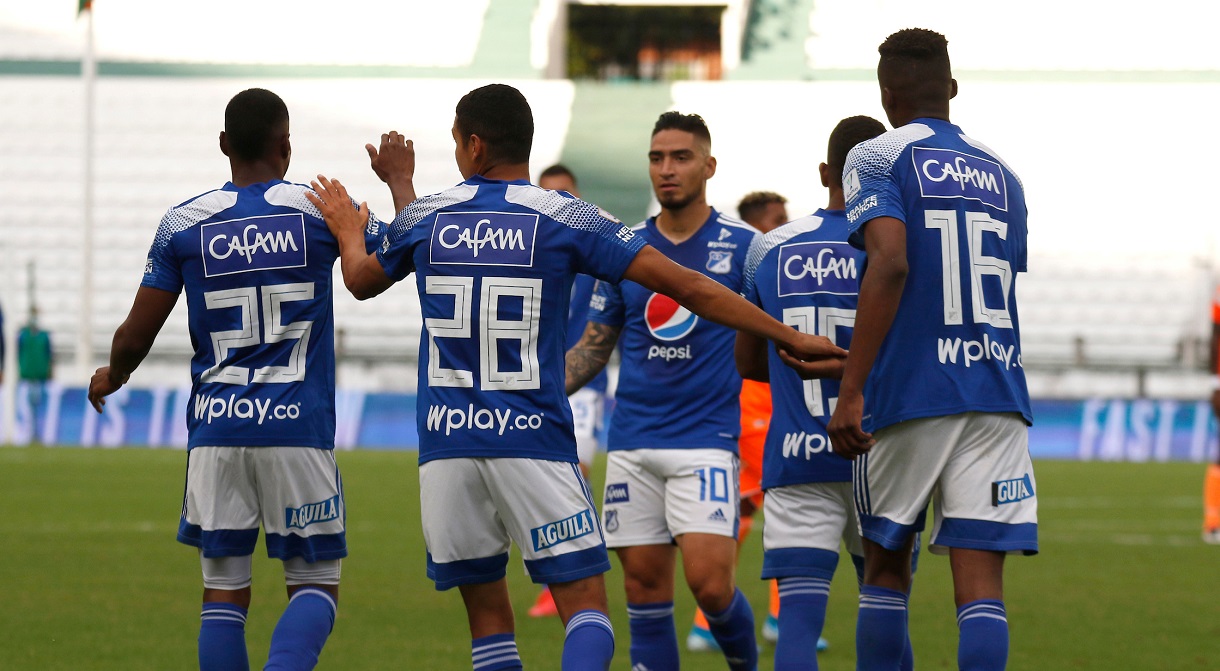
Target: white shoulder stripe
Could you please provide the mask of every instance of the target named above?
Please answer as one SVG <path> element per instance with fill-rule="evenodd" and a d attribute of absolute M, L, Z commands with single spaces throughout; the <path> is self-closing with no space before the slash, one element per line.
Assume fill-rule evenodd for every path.
<path fill-rule="evenodd" d="M 754 232 L 758 230 L 738 218 L 736 218 L 723 213 L 719 213 L 717 220 L 719 224 L 731 227 L 742 228 Z"/>
<path fill-rule="evenodd" d="M 970 145 L 987 153 L 988 155 L 1001 164 L 1015 177 L 1018 183 L 1023 189 L 1023 185 L 1022 181 L 1015 171 L 995 152 L 987 146 L 980 142 L 971 138 L 963 133 L 958 135 L 963 141 Z"/>

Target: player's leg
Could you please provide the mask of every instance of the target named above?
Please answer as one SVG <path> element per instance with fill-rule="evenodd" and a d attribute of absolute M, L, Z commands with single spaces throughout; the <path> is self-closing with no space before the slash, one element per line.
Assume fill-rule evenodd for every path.
<path fill-rule="evenodd" d="M 345 536 L 345 505 L 340 474 L 333 451 L 306 447 L 250 448 L 248 454 L 255 464 L 268 556 L 283 561 L 288 601 L 273 632 L 266 669 L 276 671 L 313 670 L 333 629 L 336 617 L 342 558 L 347 555 Z"/>
<path fill-rule="evenodd" d="M 911 576 L 912 551 L 916 534 L 924 528 L 928 503 L 952 451 L 952 436 L 944 436 L 928 425 L 929 419 L 905 421 L 874 433 L 876 443 L 869 453 L 856 459 L 853 465 L 853 491 L 863 543 L 864 572 L 857 623 L 857 658 L 860 671 L 897 669 L 908 654 L 908 605 Z"/>
<path fill-rule="evenodd" d="M 1014 414 L 969 413 L 935 420 L 935 432 L 952 437 L 955 449 L 942 474 L 935 503 L 936 522 L 930 546 L 932 553 L 950 552 L 959 625 L 959 667 L 965 671 L 994 671 L 1006 668 L 1008 652 L 1008 623 L 1003 599 L 1002 578 L 1005 553 L 1037 553 L 1036 486 L 1028 450 L 1028 429 L 1021 418 Z"/>
<path fill-rule="evenodd" d="M 421 464 L 420 471 L 421 518 L 427 554 L 428 576 L 434 581 L 437 591 L 459 587 L 467 612 L 471 636 L 472 666 L 480 671 L 497 671 L 522 668 L 515 640 L 514 621 L 505 579 L 511 538 L 500 517 L 486 477 L 485 468 L 489 459 L 440 459 Z"/>
<path fill-rule="evenodd" d="M 1203 495 L 1204 503 L 1204 515 L 1202 539 L 1207 544 L 1220 544 L 1220 461 L 1209 465 L 1206 469 Z"/>
<path fill-rule="evenodd" d="M 865 565 L 863 544 L 863 540 L 860 535 L 858 516 L 855 507 L 849 505 L 846 510 L 848 514 L 847 521 L 842 531 L 842 537 L 844 548 L 849 554 L 857 580 L 858 591 L 864 584 L 864 569 Z M 908 634 L 903 655 L 899 667 L 899 671 L 912 671 L 914 667 L 913 647 L 911 646 L 908 627 Z M 917 566 L 921 540 L 921 533 L 915 533 L 912 542 L 911 585 Z M 824 639 L 819 639 L 818 646 L 819 652 L 827 649 Z M 847 494 L 854 494 L 850 488 Z"/>
<path fill-rule="evenodd" d="M 824 625 L 831 583 L 839 558 L 839 542 L 849 521 L 852 507 L 851 482 L 829 482 L 800 484 L 770 489 L 765 501 L 764 556 L 762 578 L 778 579 L 781 602 L 778 638 L 775 651 L 775 669 L 785 671 L 812 671 L 818 668 L 816 649 Z"/>
<path fill-rule="evenodd" d="M 631 640 L 629 649 L 632 668 L 653 671 L 678 668 L 679 656 L 676 628 L 673 614 L 675 550 L 666 520 L 664 479 L 653 467 L 658 450 L 613 451 L 609 454 L 603 503 L 603 522 L 608 547 L 615 550 L 623 569 Z"/>
<path fill-rule="evenodd" d="M 499 515 L 508 533 L 521 548 L 527 569 L 535 582 L 549 585 L 566 629 L 562 666 L 565 671 L 605 671 L 611 660 L 615 646 L 613 629 L 609 619 L 603 574 L 611 567 L 589 486 L 575 464 L 535 459 L 488 459 L 485 479 Z"/>
<path fill-rule="evenodd" d="M 666 481 L 666 522 L 681 550 L 685 577 L 697 604 L 707 616 L 710 631 L 722 650 L 731 669 L 754 669 L 757 664 L 757 646 L 752 608 L 735 583 L 739 505 L 738 457 L 724 449 L 664 450 Z"/>
<path fill-rule="evenodd" d="M 245 639 L 245 622 L 250 603 L 251 557 L 257 541 L 259 525 L 259 507 L 253 469 L 245 455 L 247 448 L 231 447 L 195 447 L 188 452 L 187 475 L 178 541 L 199 549 L 204 588 L 198 644 L 198 661 L 202 671 L 216 671 L 249 668 Z"/>

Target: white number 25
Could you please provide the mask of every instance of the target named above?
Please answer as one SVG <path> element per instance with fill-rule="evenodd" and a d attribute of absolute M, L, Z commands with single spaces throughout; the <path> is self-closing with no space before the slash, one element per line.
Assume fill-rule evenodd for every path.
<path fill-rule="evenodd" d="M 302 381 L 305 377 L 307 349 L 313 321 L 299 321 L 281 324 L 281 303 L 314 299 L 314 282 L 261 286 L 262 313 L 266 321 L 265 333 L 260 334 L 258 287 L 246 287 L 208 292 L 204 293 L 205 306 L 210 310 L 236 308 L 240 310 L 241 325 L 239 329 L 211 332 L 215 364 L 201 375 L 201 381 L 243 385 L 254 383 L 285 383 Z M 257 346 L 262 343 L 275 343 L 287 340 L 296 340 L 286 366 L 265 366 L 254 369 L 252 377 L 248 367 L 224 365 L 232 349 Z"/>

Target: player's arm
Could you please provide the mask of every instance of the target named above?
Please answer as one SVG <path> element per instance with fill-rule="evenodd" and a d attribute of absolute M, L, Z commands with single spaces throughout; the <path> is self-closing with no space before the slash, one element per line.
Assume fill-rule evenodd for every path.
<path fill-rule="evenodd" d="M 96 411 L 100 413 L 105 405 L 105 397 L 113 393 L 123 386 L 151 349 L 157 335 L 175 306 L 178 298 L 178 293 L 142 286 L 138 290 L 129 314 L 114 334 L 109 365 L 97 369 L 89 384 L 88 399 Z"/>
<path fill-rule="evenodd" d="M 413 184 L 413 175 L 415 167 L 415 155 L 412 141 L 394 131 L 382 135 L 379 148 L 367 143 L 365 148 L 369 155 L 371 167 L 380 180 L 387 184 L 391 192 L 396 214 L 416 199 L 416 194 Z"/>
<path fill-rule="evenodd" d="M 342 184 L 337 180 L 332 180 L 318 174 L 318 181 L 311 182 L 314 193 L 306 192 L 306 197 L 318 208 L 339 245 L 341 270 L 346 287 L 357 300 L 365 300 L 381 294 L 395 282 L 386 274 L 375 254 L 366 253 L 364 231 L 369 215 L 367 204 L 362 202 L 358 210 L 350 206 L 351 200 Z"/>
<path fill-rule="evenodd" d="M 772 341 L 802 362 L 810 362 L 815 367 L 824 360 L 844 357 L 847 353 L 825 337 L 802 333 L 777 321 L 759 308 L 717 282 L 696 271 L 678 265 L 650 246 L 645 246 L 634 258 L 624 274 L 624 278 L 640 284 L 653 291 L 667 295 L 699 316 L 729 327 Z"/>
<path fill-rule="evenodd" d="M 571 395 L 586 385 L 605 368 L 616 345 L 622 328 L 589 320 L 579 341 L 565 355 L 565 394 Z"/>
<path fill-rule="evenodd" d="M 842 377 L 837 405 L 828 427 L 834 451 L 851 459 L 868 451 L 874 443 L 871 435 L 862 430 L 864 385 L 883 341 L 889 332 L 900 303 L 909 269 L 907 258 L 906 228 L 904 222 L 892 217 L 879 217 L 868 221 L 863 230 L 868 266 L 861 282 L 853 334 Z"/>
<path fill-rule="evenodd" d="M 760 382 L 769 382 L 769 367 L 767 357 L 767 341 L 752 334 L 737 331 L 734 349 L 734 357 L 739 375 L 743 378 Z"/>

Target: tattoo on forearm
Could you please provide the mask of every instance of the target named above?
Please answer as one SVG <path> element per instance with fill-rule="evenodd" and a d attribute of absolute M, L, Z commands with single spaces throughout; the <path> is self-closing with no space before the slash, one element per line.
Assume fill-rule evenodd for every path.
<path fill-rule="evenodd" d="M 570 394 L 578 390 L 594 378 L 607 364 L 619 337 L 620 328 L 594 322 L 589 322 L 579 342 L 565 356 L 565 393 Z"/>

